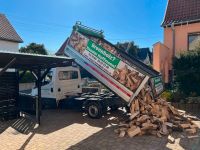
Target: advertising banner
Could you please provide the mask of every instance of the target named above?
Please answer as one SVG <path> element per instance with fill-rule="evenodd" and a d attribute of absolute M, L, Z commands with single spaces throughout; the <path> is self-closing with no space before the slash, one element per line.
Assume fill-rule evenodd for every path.
<path fill-rule="evenodd" d="M 126 60 L 123 60 L 117 52 L 114 46 L 111 45 L 107 43 L 101 39 L 99 39 L 92 37 L 87 36 L 87 37 L 75 31 L 74 31 L 71 36 L 69 40 L 68 45 L 70 46 L 77 51 L 91 62 L 100 68 L 105 72 L 111 76 L 117 81 L 133 92 L 137 91 L 136 90 L 143 80 L 145 76 L 132 67 L 126 63 L 125 64 Z"/>

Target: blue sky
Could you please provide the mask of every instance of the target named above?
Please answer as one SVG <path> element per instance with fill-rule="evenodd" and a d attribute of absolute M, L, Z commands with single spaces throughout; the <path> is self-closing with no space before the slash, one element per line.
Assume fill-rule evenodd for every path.
<path fill-rule="evenodd" d="M 148 47 L 152 48 L 152 45 L 158 41 L 163 41 L 163 31 L 160 25 L 163 19 L 165 11 L 167 0 L 0 0 L 0 13 L 4 13 L 10 21 L 24 41 L 25 42 L 19 46 L 24 46 L 31 42 L 43 43 L 48 50 L 52 53 L 56 52 L 67 37 L 69 36 L 76 21 L 81 21 L 83 24 L 96 29 L 102 29 L 107 39 L 112 43 L 128 41 L 134 41 L 140 47 Z"/>

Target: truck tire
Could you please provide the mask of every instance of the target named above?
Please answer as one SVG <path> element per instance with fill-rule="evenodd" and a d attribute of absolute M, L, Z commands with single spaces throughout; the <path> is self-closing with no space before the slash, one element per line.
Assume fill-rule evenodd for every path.
<path fill-rule="evenodd" d="M 94 119 L 98 119 L 102 117 L 103 113 L 103 108 L 101 104 L 97 102 L 88 102 L 90 103 L 86 104 L 86 111 L 89 117 Z"/>

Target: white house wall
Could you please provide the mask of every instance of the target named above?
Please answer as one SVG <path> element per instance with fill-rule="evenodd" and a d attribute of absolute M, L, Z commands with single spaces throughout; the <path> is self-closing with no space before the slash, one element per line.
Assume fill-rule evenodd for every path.
<path fill-rule="evenodd" d="M 0 50 L 1 50 L 9 51 L 18 52 L 19 48 L 19 44 L 15 42 L 6 41 L 2 40 L 0 40 Z"/>

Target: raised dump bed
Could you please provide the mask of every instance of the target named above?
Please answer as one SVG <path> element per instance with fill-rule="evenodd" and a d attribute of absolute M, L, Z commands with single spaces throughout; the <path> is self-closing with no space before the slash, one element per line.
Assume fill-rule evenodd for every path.
<path fill-rule="evenodd" d="M 65 54 L 73 58 L 77 64 L 81 66 L 94 76 L 98 80 L 108 88 L 119 96 L 127 102 L 130 103 L 139 93 L 145 86 L 149 86 L 152 90 L 153 96 L 156 97 L 163 91 L 163 87 L 162 78 L 160 74 L 156 71 L 151 68 L 135 58 L 130 56 L 106 40 L 104 38 L 103 32 L 92 29 L 77 23 L 73 28 L 72 34 L 69 38 L 67 45 L 65 49 Z"/>

